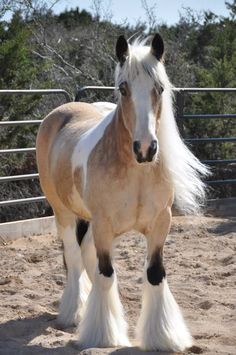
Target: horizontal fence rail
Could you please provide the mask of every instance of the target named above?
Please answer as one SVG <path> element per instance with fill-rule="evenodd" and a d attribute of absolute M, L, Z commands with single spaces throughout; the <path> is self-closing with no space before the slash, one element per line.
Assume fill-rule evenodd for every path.
<path fill-rule="evenodd" d="M 84 97 L 85 92 L 88 91 L 92 90 L 97 91 L 113 91 L 117 88 L 113 86 L 85 86 L 78 89 L 75 97 L 75 101 L 80 101 L 81 98 Z"/>
<path fill-rule="evenodd" d="M 181 117 L 184 119 L 223 119 L 221 118 L 230 119 L 236 119 L 236 114 L 203 114 L 187 115 L 187 114 Z"/>
<path fill-rule="evenodd" d="M 28 180 L 37 179 L 39 178 L 39 174 L 37 173 L 33 174 L 29 174 L 19 175 L 8 176 L 0 177 L 0 183 L 3 182 L 15 181 Z"/>
<path fill-rule="evenodd" d="M 0 150 L 0 154 L 6 154 L 21 153 L 28 153 L 35 152 L 36 150 L 36 148 L 17 148 L 19 149 L 15 148 L 17 149 L 12 149 Z"/>
<path fill-rule="evenodd" d="M 236 159 L 220 159 L 216 160 L 202 160 L 201 162 L 204 164 L 210 165 L 221 164 L 230 164 L 235 163 L 236 165 Z"/>
<path fill-rule="evenodd" d="M 222 180 L 212 180 L 207 182 L 208 185 L 220 185 L 231 184 L 229 185 L 233 184 L 236 184 L 236 179 L 226 179 Z"/>
<path fill-rule="evenodd" d="M 19 199 L 4 201 L 0 201 L 0 207 L 13 206 L 20 204 L 36 203 L 41 202 L 45 202 L 47 197 L 41 196 L 37 197 L 29 198 Z"/>
<path fill-rule="evenodd" d="M 236 142 L 236 137 L 227 137 L 229 138 L 225 137 L 227 138 L 193 138 L 185 139 L 186 142 L 203 143 L 220 142 Z"/>
<path fill-rule="evenodd" d="M 179 94 L 199 92 L 225 92 L 227 93 L 232 92 L 236 92 L 236 88 L 174 88 L 173 91 L 179 93 Z M 84 97 L 85 92 L 88 91 L 94 90 L 95 91 L 113 91 L 117 89 L 119 89 L 114 86 L 84 86 L 78 89 L 75 97 L 75 101 L 80 101 L 81 98 Z"/>
<path fill-rule="evenodd" d="M 224 93 L 236 92 L 236 88 L 176 88 L 174 89 L 176 96 L 176 120 L 179 128 L 180 134 L 184 134 L 183 125 L 184 120 L 201 119 L 236 119 L 236 114 L 184 114 L 185 95 L 195 93 L 219 92 Z M 43 90 L 0 90 L 0 94 L 9 95 L 50 95 L 54 94 L 64 95 L 66 102 L 71 102 L 71 97 L 67 91 L 60 89 L 53 89 L 47 90 L 41 89 Z M 220 137 L 216 138 L 213 137 L 209 138 L 187 138 L 184 140 L 188 143 L 198 144 L 203 143 L 230 142 L 232 143 L 236 142 L 236 137 Z M 26 198 L 7 201 L 0 201 L 0 207 L 11 206 L 19 204 L 35 203 L 47 201 L 43 195 L 38 197 Z M 75 97 L 75 101 L 80 101 L 85 95 L 87 91 L 114 91 L 116 88 L 112 86 L 107 87 L 95 86 L 85 86 L 78 89 Z M 16 181 L 39 179 L 39 173 L 35 173 L 33 174 L 29 174 L 10 176 L 0 177 L 0 183 Z M 41 120 L 23 120 L 19 121 L 0 121 L 0 127 L 31 125 L 40 125 Z M 0 154 L 36 153 L 36 147 L 30 148 L 6 149 L 0 150 Z M 203 160 L 202 162 L 207 165 L 230 164 L 236 164 L 236 159 L 220 159 L 218 160 Z M 207 184 L 211 185 L 236 184 L 236 179 L 225 179 L 223 180 L 215 180 L 207 181 Z"/>
<path fill-rule="evenodd" d="M 66 90 L 62 89 L 30 89 L 28 90 L 0 90 L 0 95 L 40 95 L 38 96 L 47 95 L 60 95 L 64 96 L 67 102 L 69 102 L 71 101 L 71 97 L 69 93 Z"/>
<path fill-rule="evenodd" d="M 38 125 L 43 121 L 41 120 L 27 120 L 23 121 L 0 121 L 0 127 L 16 126 L 27 125 Z"/>

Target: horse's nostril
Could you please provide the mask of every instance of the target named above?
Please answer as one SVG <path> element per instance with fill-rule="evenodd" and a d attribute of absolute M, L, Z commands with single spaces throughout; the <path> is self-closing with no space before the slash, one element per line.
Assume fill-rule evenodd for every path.
<path fill-rule="evenodd" d="M 147 159 L 149 162 L 153 160 L 153 158 L 157 151 L 157 142 L 156 140 L 152 140 L 152 141 L 149 147 L 147 155 Z"/>
<path fill-rule="evenodd" d="M 154 154 L 156 153 L 157 149 L 157 141 L 156 140 L 152 140 L 150 147 L 151 152 Z"/>
<path fill-rule="evenodd" d="M 133 144 L 133 150 L 135 154 L 138 154 L 140 151 L 141 145 L 140 141 L 134 141 Z"/>

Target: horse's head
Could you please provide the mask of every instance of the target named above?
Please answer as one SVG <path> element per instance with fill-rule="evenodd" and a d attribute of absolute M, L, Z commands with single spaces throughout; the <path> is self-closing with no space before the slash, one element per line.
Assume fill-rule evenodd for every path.
<path fill-rule="evenodd" d="M 137 40 L 131 45 L 127 42 L 124 36 L 120 36 L 117 41 L 116 48 L 116 54 L 119 61 L 116 70 L 116 87 L 119 88 L 120 94 L 119 108 L 121 109 L 125 124 L 131 135 L 133 144 L 133 151 L 136 159 L 139 163 L 155 161 L 158 155 L 159 147 L 157 136 L 160 120 L 162 98 L 163 84 L 160 79 L 159 71 L 162 71 L 163 66 L 161 62 L 164 50 L 164 44 L 160 35 L 156 34 L 153 38 L 150 46 L 145 46 Z"/>

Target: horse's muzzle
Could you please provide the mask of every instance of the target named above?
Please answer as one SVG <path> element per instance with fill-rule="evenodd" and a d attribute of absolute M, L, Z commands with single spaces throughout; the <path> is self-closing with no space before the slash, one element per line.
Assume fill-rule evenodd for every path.
<path fill-rule="evenodd" d="M 148 162 L 152 162 L 156 153 L 157 153 L 157 140 L 152 140 L 150 145 L 147 149 L 144 155 L 143 151 L 141 149 L 141 145 L 140 141 L 134 141 L 133 145 L 133 149 L 136 159 L 138 163 Z"/>

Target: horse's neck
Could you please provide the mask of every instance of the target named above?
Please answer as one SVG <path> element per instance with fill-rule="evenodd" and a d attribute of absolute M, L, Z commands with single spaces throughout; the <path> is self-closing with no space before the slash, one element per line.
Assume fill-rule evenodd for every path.
<path fill-rule="evenodd" d="M 133 159 L 132 148 L 132 140 L 128 129 L 127 128 L 125 124 L 124 118 L 121 107 L 122 106 L 118 105 L 114 115 L 113 122 L 112 122 L 114 126 L 113 125 L 114 138 L 116 142 L 116 145 L 117 155 L 121 162 L 125 164 L 130 163 L 132 163 Z"/>
<path fill-rule="evenodd" d="M 118 108 L 113 112 L 112 112 L 107 116 L 92 130 L 89 133 L 81 143 L 78 149 L 79 151 L 82 146 L 85 151 L 86 155 L 94 165 L 98 165 L 101 171 L 109 169 L 112 171 L 117 172 L 117 177 L 120 173 L 122 171 L 133 164 L 134 160 L 132 153 L 132 145 L 130 136 L 125 127 L 123 119 L 120 115 Z M 86 151 L 86 147 L 90 147 L 88 155 Z"/>

